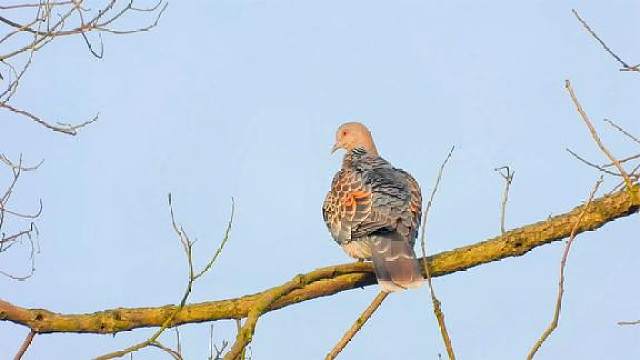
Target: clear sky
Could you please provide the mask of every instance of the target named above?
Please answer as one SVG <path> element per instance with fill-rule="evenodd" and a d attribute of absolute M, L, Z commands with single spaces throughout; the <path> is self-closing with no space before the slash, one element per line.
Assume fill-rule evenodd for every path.
<path fill-rule="evenodd" d="M 414 175 L 428 194 L 440 163 L 452 145 L 457 145 L 431 213 L 429 235 L 431 251 L 437 252 L 484 240 L 499 233 L 499 205 L 503 181 L 492 169 L 507 164 L 516 170 L 506 222 L 511 229 L 573 208 L 587 196 L 597 174 L 567 155 L 566 146 L 597 162 L 605 162 L 573 108 L 563 86 L 568 78 L 611 149 L 621 157 L 639 150 L 600 120 L 610 118 L 640 135 L 637 101 L 640 79 L 636 73 L 619 73 L 617 64 L 584 31 L 569 11 L 575 6 L 607 42 L 629 62 L 640 62 L 638 16 L 640 4 L 634 1 L 496 1 L 492 2 L 462 1 L 173 1 L 155 31 L 124 37 L 105 36 L 105 59 L 91 58 L 80 38 L 59 39 L 40 52 L 15 102 L 54 121 L 83 121 L 99 111 L 102 119 L 75 138 L 55 134 L 6 112 L 0 113 L 0 152 L 34 162 L 46 159 L 39 171 L 24 176 L 15 194 L 16 208 L 33 209 L 41 197 L 45 208 L 39 223 L 41 249 L 33 278 L 23 283 L 0 278 L 0 297 L 19 305 L 76 313 L 116 307 L 158 306 L 179 301 L 187 277 L 184 256 L 170 226 L 166 195 L 172 191 L 177 218 L 198 241 L 196 259 L 201 265 L 220 242 L 234 196 L 238 212 L 229 243 L 212 272 L 196 283 L 191 302 L 220 299 L 257 292 L 319 267 L 350 261 L 330 237 L 319 210 L 332 177 L 340 165 L 340 155 L 329 155 L 335 130 L 341 122 L 357 120 L 370 126 L 382 156 Z M 562 243 L 553 243 L 521 256 L 434 280 L 459 359 L 522 359 L 552 318 Z M 617 327 L 616 321 L 640 319 L 638 279 L 638 215 L 578 237 L 568 263 L 565 301 L 559 327 L 543 347 L 537 358 L 628 359 L 640 357 L 640 327 Z M 295 305 L 262 317 L 251 347 L 254 359 L 321 359 L 378 291 L 373 286 Z M 345 359 L 434 359 L 444 351 L 425 288 L 391 296 L 341 355 Z M 151 328 L 111 336 L 62 334 L 37 336 L 26 359 L 84 359 L 124 347 L 149 336 Z M 186 359 L 203 359 L 208 353 L 208 324 L 180 328 Z M 0 325 L 0 357 L 13 354 L 28 331 L 4 321 Z M 25 250 L 1 258 L 0 269 L 18 272 L 26 269 Z M 234 339 L 235 322 L 215 323 L 215 340 Z M 161 358 L 165 355 L 149 348 L 133 359 Z M 173 344 L 173 332 L 163 335 L 164 342 Z"/>

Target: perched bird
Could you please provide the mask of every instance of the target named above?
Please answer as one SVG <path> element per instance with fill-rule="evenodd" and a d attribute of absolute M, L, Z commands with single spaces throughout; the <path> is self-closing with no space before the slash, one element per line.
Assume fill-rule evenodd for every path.
<path fill-rule="evenodd" d="M 420 222 L 422 201 L 420 187 L 414 178 L 406 172 L 393 166 L 379 155 L 369 130 L 362 124 L 357 122 L 348 122 L 338 128 L 332 153 L 339 149 L 346 150 L 341 169 L 335 175 L 323 205 L 323 218 L 333 238 L 348 255 L 361 261 L 372 259 L 377 279 L 382 291 L 388 292 L 418 287 L 424 281 L 413 248 L 417 235 Z"/>

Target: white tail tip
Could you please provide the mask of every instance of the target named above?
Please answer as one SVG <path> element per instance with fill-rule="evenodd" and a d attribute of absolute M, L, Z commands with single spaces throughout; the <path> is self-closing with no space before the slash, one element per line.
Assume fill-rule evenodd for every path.
<path fill-rule="evenodd" d="M 386 292 L 393 292 L 402 291 L 408 289 L 418 288 L 423 284 L 424 280 L 419 280 L 401 284 L 390 281 L 385 280 L 381 281 L 379 280 L 379 284 L 381 291 Z"/>

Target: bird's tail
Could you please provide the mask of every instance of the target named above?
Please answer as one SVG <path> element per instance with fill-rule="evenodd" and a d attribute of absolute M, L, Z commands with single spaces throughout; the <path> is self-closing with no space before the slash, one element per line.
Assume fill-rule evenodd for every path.
<path fill-rule="evenodd" d="M 387 292 L 399 291 L 410 288 L 416 288 L 420 286 L 424 280 L 421 273 L 420 266 L 413 249 L 407 241 L 403 239 L 399 233 L 393 232 L 374 235 L 370 237 L 372 259 L 377 279 L 382 291 Z"/>

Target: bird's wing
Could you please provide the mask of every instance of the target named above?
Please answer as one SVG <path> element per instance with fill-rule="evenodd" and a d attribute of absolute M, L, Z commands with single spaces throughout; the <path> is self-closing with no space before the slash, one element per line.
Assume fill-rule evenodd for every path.
<path fill-rule="evenodd" d="M 385 214 L 385 227 L 376 231 L 368 233 L 366 237 L 371 250 L 371 254 L 377 279 L 383 291 L 395 291 L 420 286 L 423 280 L 419 263 L 416 258 L 413 248 L 420 220 L 421 202 L 420 189 L 414 178 L 404 171 L 393 168 L 386 168 L 373 172 L 369 175 L 373 186 L 373 213 Z"/>
<path fill-rule="evenodd" d="M 405 173 L 391 167 L 367 169 L 360 171 L 356 169 L 343 169 L 335 175 L 331 188 L 327 195 L 323 207 L 323 214 L 325 221 L 335 240 L 340 243 L 349 242 L 353 238 L 357 238 L 381 231 L 399 231 L 403 237 L 412 243 L 420 216 L 420 203 L 419 188 L 411 176 L 406 177 Z"/>
<path fill-rule="evenodd" d="M 416 180 L 408 173 L 402 170 L 398 169 L 397 170 L 404 178 L 408 186 L 408 190 L 410 195 L 408 207 L 404 211 L 402 217 L 403 218 L 404 230 L 403 228 L 405 238 L 409 240 L 410 244 L 413 245 L 417 236 L 422 214 L 422 198 L 420 186 Z"/>
<path fill-rule="evenodd" d="M 352 166 L 343 167 L 334 177 L 331 188 L 323 205 L 323 213 L 324 219 L 334 239 L 341 244 L 376 232 L 395 231 L 399 232 L 406 241 L 413 246 L 419 225 L 421 209 L 421 198 L 419 185 L 411 175 L 399 169 L 394 168 L 381 157 L 363 156 Z"/>
<path fill-rule="evenodd" d="M 353 229 L 360 226 L 366 222 L 371 222 L 372 210 L 372 197 L 371 186 L 363 181 L 361 173 L 352 169 L 341 169 L 334 177 L 331 188 L 326 197 L 323 206 L 323 215 L 325 222 L 333 237 L 338 243 L 343 244 L 351 241 Z"/>

